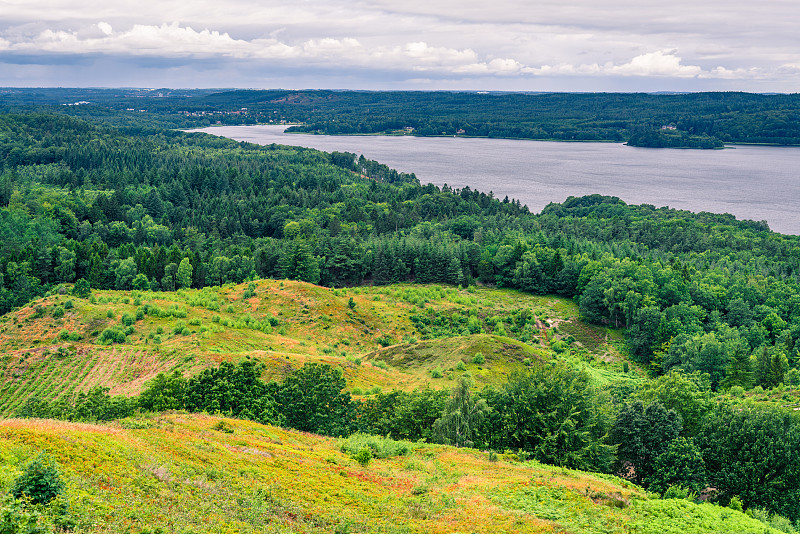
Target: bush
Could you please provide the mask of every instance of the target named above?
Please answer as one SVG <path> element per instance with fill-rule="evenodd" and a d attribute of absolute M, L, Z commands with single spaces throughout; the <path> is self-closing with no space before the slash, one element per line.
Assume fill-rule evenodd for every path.
<path fill-rule="evenodd" d="M 52 318 L 54 319 L 58 319 L 64 316 L 65 312 L 63 307 L 59 306 L 53 310 L 52 314 Z"/>
<path fill-rule="evenodd" d="M 72 290 L 72 294 L 77 297 L 82 298 L 89 298 L 91 295 L 91 291 L 89 283 L 85 279 L 81 278 L 75 282 L 75 284 Z"/>
<path fill-rule="evenodd" d="M 733 510 L 740 511 L 742 511 L 743 507 L 743 503 L 741 499 L 737 496 L 733 496 L 730 500 L 728 507 Z"/>
<path fill-rule="evenodd" d="M 743 387 L 739 385 L 734 385 L 736 386 L 732 386 L 729 390 L 729 394 L 734 397 L 739 398 L 745 397 L 744 396 L 745 391 Z"/>
<path fill-rule="evenodd" d="M 15 534 L 19 533 L 30 534 L 43 534 L 51 532 L 40 526 L 39 521 L 41 514 L 34 510 L 27 510 L 23 502 L 15 500 L 9 495 L 0 495 L 0 533 L 5 534 Z"/>
<path fill-rule="evenodd" d="M 431 372 L 431 377 L 435 379 L 442 378 L 443 374 L 441 370 L 437 368 L 438 369 L 433 369 Z"/>
<path fill-rule="evenodd" d="M 464 371 L 466 370 L 466 366 L 463 361 L 459 361 L 456 366 L 455 369 L 459 371 Z"/>
<path fill-rule="evenodd" d="M 130 326 L 134 324 L 135 320 L 135 316 L 132 315 L 128 313 L 123 313 L 121 320 L 121 323 L 126 326 Z"/>
<path fill-rule="evenodd" d="M 370 451 L 370 458 L 387 458 L 397 456 L 404 456 L 408 454 L 410 450 L 409 444 L 405 442 L 393 440 L 389 438 L 360 433 L 354 433 L 341 445 L 341 450 L 355 459 L 358 454 L 365 449 Z"/>
<path fill-rule="evenodd" d="M 126 339 L 125 332 L 116 327 L 104 329 L 99 338 L 99 342 L 102 344 L 125 343 Z"/>
<path fill-rule="evenodd" d="M 366 467 L 372 459 L 373 457 L 371 449 L 366 447 L 358 451 L 352 458 L 357 461 L 361 465 Z"/>
<path fill-rule="evenodd" d="M 691 493 L 688 489 L 682 486 L 678 485 L 672 485 L 664 492 L 663 499 L 692 499 L 695 494 Z"/>
<path fill-rule="evenodd" d="M 485 363 L 485 358 L 482 353 L 479 352 L 474 355 L 472 359 L 472 363 L 480 365 Z"/>
<path fill-rule="evenodd" d="M 63 304 L 64 309 L 72 309 L 74 308 L 74 304 L 73 301 L 68 299 L 68 300 L 65 301 L 64 306 Z"/>
<path fill-rule="evenodd" d="M 12 483 L 11 494 L 18 499 L 27 497 L 35 504 L 47 504 L 63 492 L 65 488 L 65 484 L 61 479 L 58 466 L 50 456 L 42 452 L 26 465 L 22 474 Z"/>

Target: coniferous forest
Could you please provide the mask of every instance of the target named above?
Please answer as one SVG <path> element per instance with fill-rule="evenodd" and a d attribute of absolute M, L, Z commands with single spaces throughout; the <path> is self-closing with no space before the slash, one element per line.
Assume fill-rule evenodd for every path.
<path fill-rule="evenodd" d="M 334 436 L 346 436 L 355 432 L 517 453 L 544 463 L 623 476 L 657 494 L 680 491 L 697 496 L 714 487 L 713 499 L 800 520 L 800 419 L 793 409 L 730 402 L 757 388 L 764 391 L 800 386 L 800 237 L 771 232 L 765 222 L 740 221 L 731 216 L 625 204 L 619 198 L 595 195 L 568 198 L 533 214 L 520 202 L 469 189 L 440 188 L 356 155 L 274 145 L 265 147 L 199 134 L 163 129 L 148 117 L 136 123 L 112 113 L 93 119 L 39 111 L 0 114 L 0 313 L 5 314 L 66 285 L 77 296 L 104 289 L 166 292 L 271 278 L 298 280 L 333 288 L 412 282 L 505 288 L 575 300 L 584 321 L 624 332 L 628 357 L 651 377 L 642 388 L 593 388 L 585 372 L 562 365 L 537 364 L 500 386 L 476 390 L 467 380 L 452 391 L 385 392 L 363 400 L 352 399 L 336 369 L 310 364 L 288 375 L 282 383 L 262 381 L 256 362 L 225 363 L 192 377 L 162 374 L 134 398 L 111 397 L 101 388 L 65 403 L 41 399 L 25 405 L 18 415 L 94 421 L 123 417 L 137 410 L 205 411 Z M 797 113 L 794 99 L 786 97 L 777 108 L 760 98 L 728 95 L 715 103 L 723 117 L 736 106 L 747 107 L 764 128 L 757 138 L 736 137 L 737 120 L 697 122 L 690 131 L 724 140 L 797 143 L 800 138 L 788 125 L 777 138 L 769 121 L 787 121 Z M 343 131 L 381 131 L 413 125 L 421 132 L 439 130 L 438 117 L 410 125 L 405 116 L 393 121 L 369 115 L 359 122 L 342 119 Z M 415 318 L 422 339 L 453 334 L 435 316 Z M 626 139 L 629 126 L 607 124 L 598 138 Z M 300 129 L 336 133 L 324 115 Z M 519 131 L 509 121 L 502 136 L 540 137 Z M 492 135 L 494 130 L 471 130 L 454 119 L 446 119 L 469 134 Z M 685 126 L 681 118 L 663 111 L 663 121 Z"/>

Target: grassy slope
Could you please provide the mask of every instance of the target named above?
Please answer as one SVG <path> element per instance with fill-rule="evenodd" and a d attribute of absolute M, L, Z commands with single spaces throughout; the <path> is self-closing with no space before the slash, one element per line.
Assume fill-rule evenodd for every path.
<path fill-rule="evenodd" d="M 342 441 L 235 420 L 224 420 L 233 432 L 227 434 L 214 429 L 220 419 L 212 416 L 176 414 L 129 419 L 105 426 L 34 420 L 0 420 L 0 491 L 5 491 L 28 459 L 45 449 L 60 463 L 67 486 L 67 499 L 82 532 L 150 532 L 158 526 L 166 532 L 201 533 L 296 532 L 473 533 L 639 533 L 644 534 L 729 532 L 758 534 L 775 532 L 743 514 L 713 505 L 695 505 L 686 501 L 649 499 L 640 489 L 616 479 L 532 463 L 520 464 L 505 456 L 492 463 L 484 452 L 419 443 L 408 455 L 374 460 L 365 468 L 340 451 Z"/>
<path fill-rule="evenodd" d="M 342 366 L 351 390 L 412 389 L 429 383 L 433 387 L 453 387 L 461 373 L 457 368 L 460 359 L 479 385 L 498 383 L 530 361 L 555 357 L 550 345 L 560 339 L 571 339 L 571 345 L 557 355 L 589 370 L 598 383 L 622 377 L 636 380 L 637 374 L 622 375 L 621 333 L 578 322 L 576 305 L 569 300 L 528 295 L 514 291 L 406 285 L 333 290 L 300 282 L 262 280 L 252 283 L 253 295 L 247 298 L 248 284 L 212 289 L 157 293 L 144 292 L 94 291 L 92 301 L 56 293 L 0 318 L 0 415 L 9 416 L 29 396 L 52 398 L 101 385 L 110 387 L 112 394 L 135 395 L 156 373 L 176 369 L 188 375 L 219 362 L 253 356 L 267 364 L 266 378 L 278 378 L 312 360 Z M 481 321 L 482 333 L 421 341 L 410 316 L 451 317 L 455 312 L 466 318 L 471 309 Z M 134 331 L 125 344 L 99 345 L 96 338 L 106 327 L 120 326 L 123 314 L 135 315 L 137 308 L 146 305 L 179 312 L 165 316 L 147 315 L 133 325 Z M 495 336 L 491 318 L 508 316 L 522 309 L 530 310 L 537 320 L 520 331 Z M 70 300 L 74 307 L 65 309 L 63 317 L 53 318 L 54 311 Z M 65 331 L 83 337 L 77 341 L 61 340 L 58 333 Z M 485 356 L 485 364 L 472 364 L 472 357 L 479 351 Z M 529 336 L 527 345 L 507 336 Z M 383 347 L 377 340 L 388 337 L 393 346 Z M 442 370 L 443 378 L 431 379 L 433 370 Z M 278 323 L 267 328 L 269 317 Z M 356 307 L 347 304 L 352 297 Z"/>

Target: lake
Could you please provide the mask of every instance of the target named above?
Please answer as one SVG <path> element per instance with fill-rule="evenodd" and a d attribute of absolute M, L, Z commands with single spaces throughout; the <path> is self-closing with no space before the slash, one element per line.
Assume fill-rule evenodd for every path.
<path fill-rule="evenodd" d="M 258 126 L 218 126 L 200 130 L 208 133 L 260 144 L 280 144 L 308 147 L 326 151 L 348 151 L 385 164 L 400 171 L 416 174 L 421 182 L 460 188 L 464 186 L 519 200 L 537 213 L 550 202 L 563 202 L 567 197 L 597 193 L 616 196 L 631 204 L 644 203 L 681 209 L 733 214 L 740 219 L 766 220 L 773 231 L 800 235 L 800 147 L 739 146 L 715 151 L 636 148 L 614 143 L 575 143 L 498 139 L 395 136 L 324 136 L 284 133 L 285 126 L 262 125 Z"/>

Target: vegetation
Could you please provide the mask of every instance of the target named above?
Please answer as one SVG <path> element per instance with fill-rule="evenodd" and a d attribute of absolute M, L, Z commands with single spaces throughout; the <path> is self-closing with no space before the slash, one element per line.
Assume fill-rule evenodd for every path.
<path fill-rule="evenodd" d="M 460 530 L 476 506 L 500 510 L 480 527 L 487 531 L 694 531 L 735 520 L 741 532 L 762 532 L 766 523 L 788 532 L 800 517 L 800 416 L 800 237 L 771 233 L 764 223 L 627 204 L 614 197 L 570 198 L 533 215 L 517 202 L 470 190 L 441 189 L 351 154 L 243 144 L 202 135 L 138 127 L 121 130 L 60 115 L 35 113 L 0 116 L 0 342 L 0 414 L 28 419 L 3 423 L 0 462 L 13 468 L 0 481 L 12 496 L 2 503 L 10 524 L 58 528 L 81 516 L 83 530 L 186 529 L 210 501 L 231 513 L 218 522 L 243 531 L 272 518 L 274 530 Z M 281 486 L 280 506 L 258 482 L 267 476 L 314 479 L 309 490 Z M 86 439 L 88 450 L 113 463 L 89 465 L 59 433 L 66 428 Z M 325 486 L 356 507 L 349 513 L 319 500 Z M 103 511 L 122 503 L 143 511 L 110 518 Z M 487 461 L 493 468 L 486 483 L 467 482 Z M 338 442 L 292 433 L 270 425 L 341 438 Z M 25 464 L 46 449 L 64 470 L 39 459 Z M 176 506 L 178 523 L 169 523 L 161 506 Z M 211 415 L 149 416 L 173 410 Z M 668 529 L 663 517 L 692 518 Z M 281 448 L 284 440 L 305 443 L 293 452 Z M 241 466 L 241 454 L 268 463 Z M 396 524 L 376 511 L 378 506 L 402 519 Z M 699 506 L 688 502 L 701 495 L 717 504 Z M 531 461 L 521 472 L 506 462 Z M 161 459 L 177 455 L 182 461 L 168 466 Z M 64 419 L 67 423 L 36 422 L 31 418 Z"/>
<path fill-rule="evenodd" d="M 139 131 L 155 127 L 186 128 L 218 124 L 303 123 L 291 127 L 291 131 L 330 134 L 445 136 L 470 136 L 575 141 L 624 141 L 641 146 L 716 148 L 723 143 L 800 144 L 800 131 L 797 126 L 800 97 L 796 94 L 765 95 L 734 92 L 678 94 L 590 93 L 510 93 L 440 92 L 291 91 L 283 90 L 253 91 L 77 89 L 6 89 L 0 104 L 6 110 L 56 110 Z M 76 101 L 90 102 L 80 106 L 62 106 Z"/>
<path fill-rule="evenodd" d="M 4 490 L 43 443 L 61 467 L 66 487 L 62 498 L 68 504 L 74 532 L 217 532 L 221 531 L 302 533 L 373 532 L 400 533 L 445 532 L 503 532 L 546 533 L 560 530 L 584 534 L 603 532 L 644 534 L 670 532 L 701 534 L 709 532 L 780 533 L 763 522 L 734 509 L 680 499 L 661 500 L 620 479 L 519 460 L 504 454 L 491 463 L 483 451 L 416 443 L 403 454 L 377 455 L 363 465 L 342 449 L 347 440 L 327 438 L 241 420 L 208 415 L 166 414 L 128 418 L 112 424 L 93 425 L 41 420 L 33 424 L 15 420 L 0 421 L 0 490 Z M 39 532 L 52 531 L 63 511 L 53 503 L 37 511 L 1 500 L 3 517 L 36 513 Z M 223 420 L 231 432 L 212 430 Z"/>

